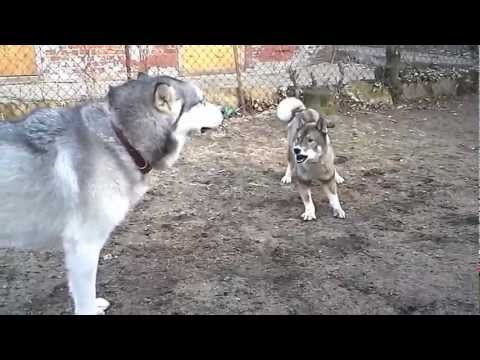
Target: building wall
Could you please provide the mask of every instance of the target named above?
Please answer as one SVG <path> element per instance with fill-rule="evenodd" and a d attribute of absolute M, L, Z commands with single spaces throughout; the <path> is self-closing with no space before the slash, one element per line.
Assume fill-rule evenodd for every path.
<path fill-rule="evenodd" d="M 81 100 L 87 98 L 103 96 L 108 90 L 108 86 L 120 83 L 127 79 L 126 49 L 125 45 L 38 45 L 33 46 L 19 46 L 15 49 L 3 47 L 9 54 L 0 65 L 0 102 L 53 100 L 58 101 Z M 130 58 L 129 65 L 131 76 L 135 78 L 138 72 L 147 70 L 152 74 L 165 74 L 173 76 L 191 78 L 208 87 L 236 87 L 236 81 L 232 46 L 207 46 L 147 45 L 129 45 Z M 241 70 L 246 74 L 246 84 L 250 83 L 248 74 L 254 74 L 258 67 L 267 77 L 269 71 L 278 77 L 277 69 L 270 64 L 285 63 L 293 58 L 297 49 L 295 45 L 250 45 L 239 46 L 241 58 Z M 21 70 L 24 63 L 28 63 L 36 69 Z"/>

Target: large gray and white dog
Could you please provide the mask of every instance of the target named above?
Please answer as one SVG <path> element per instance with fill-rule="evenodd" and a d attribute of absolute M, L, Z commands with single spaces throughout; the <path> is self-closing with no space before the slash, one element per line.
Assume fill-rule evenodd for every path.
<path fill-rule="evenodd" d="M 104 101 L 92 102 L 77 107 L 60 109 L 38 109 L 19 121 L 0 122 L 0 247 L 12 247 L 28 249 L 45 249 L 57 246 L 64 248 L 70 293 L 74 300 L 75 314 L 102 314 L 109 305 L 108 301 L 96 297 L 96 277 L 99 254 L 110 234 L 147 190 L 146 175 L 152 169 L 160 169 L 173 164 L 178 157 L 184 143 L 192 131 L 218 127 L 224 121 L 220 108 L 205 101 L 201 90 L 191 83 L 165 76 L 151 77 L 141 73 L 137 80 L 130 80 L 120 86 L 111 87 Z"/>
<path fill-rule="evenodd" d="M 315 208 L 311 194 L 312 181 L 320 181 L 323 190 L 327 196 L 335 217 L 345 218 L 345 213 L 342 208 L 338 197 L 337 184 L 343 183 L 344 179 L 338 174 L 334 164 L 335 155 L 331 141 L 328 135 L 327 120 L 314 109 L 308 109 L 299 99 L 290 97 L 281 101 L 277 108 L 277 117 L 282 121 L 288 123 L 288 161 L 285 174 L 281 182 L 288 185 L 295 178 L 305 209 L 302 218 L 307 221 L 316 219 Z"/>

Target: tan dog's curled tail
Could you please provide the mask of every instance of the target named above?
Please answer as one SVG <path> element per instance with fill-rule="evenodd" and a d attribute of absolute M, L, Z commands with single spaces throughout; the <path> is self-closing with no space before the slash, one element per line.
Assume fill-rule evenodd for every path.
<path fill-rule="evenodd" d="M 293 118 L 295 113 L 299 111 L 304 111 L 306 108 L 302 101 L 294 97 L 290 97 L 283 100 L 278 104 L 277 111 L 277 118 L 283 122 L 290 122 Z"/>

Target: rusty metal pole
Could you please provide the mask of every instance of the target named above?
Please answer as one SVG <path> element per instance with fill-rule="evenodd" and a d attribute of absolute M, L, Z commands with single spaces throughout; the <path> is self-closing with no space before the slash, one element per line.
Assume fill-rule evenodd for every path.
<path fill-rule="evenodd" d="M 235 62 L 236 72 L 237 83 L 238 85 L 237 89 L 238 97 L 242 110 L 246 111 L 245 105 L 245 101 L 244 97 L 243 88 L 241 77 L 241 73 L 240 64 L 238 53 L 238 47 L 237 45 L 233 45 L 234 58 Z"/>
<path fill-rule="evenodd" d="M 401 51 L 399 45 L 388 45 L 386 48 L 386 54 L 385 77 L 386 81 L 389 88 L 392 99 L 394 105 L 398 105 L 401 100 L 403 92 L 400 81 L 399 76 L 400 67 L 401 63 Z"/>
<path fill-rule="evenodd" d="M 129 45 L 125 45 L 125 63 L 126 65 L 127 79 L 131 80 L 129 79 L 133 78 L 131 76 L 131 60 L 130 47 Z"/>
<path fill-rule="evenodd" d="M 332 47 L 332 51 L 330 61 L 331 64 L 333 64 L 335 58 L 336 52 L 336 47 L 334 44 Z"/>

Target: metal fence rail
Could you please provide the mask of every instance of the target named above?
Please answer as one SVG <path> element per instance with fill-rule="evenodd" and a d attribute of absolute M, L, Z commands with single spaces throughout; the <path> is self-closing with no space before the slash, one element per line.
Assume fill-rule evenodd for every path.
<path fill-rule="evenodd" d="M 53 45 L 0 45 L 0 119 L 19 116 L 39 106 L 59 106 L 102 97 L 106 94 L 110 85 L 116 85 L 136 76 L 138 72 L 145 71 L 153 75 L 164 74 L 194 81 L 200 85 L 210 100 L 232 108 L 242 107 L 247 111 L 253 110 L 262 111 L 296 89 L 312 86 L 338 87 L 359 80 L 375 80 L 375 68 L 385 64 L 385 46 L 275 45 Z M 441 67 L 445 69 L 465 69 L 478 67 L 478 46 L 419 45 L 402 47 L 402 61 L 406 67 Z"/>

